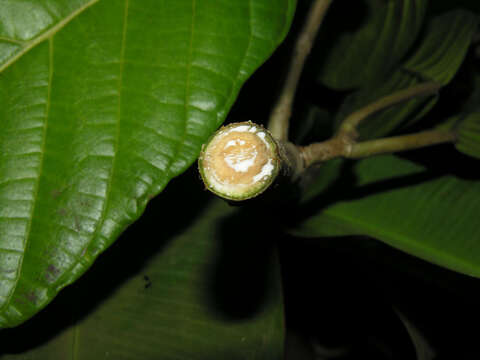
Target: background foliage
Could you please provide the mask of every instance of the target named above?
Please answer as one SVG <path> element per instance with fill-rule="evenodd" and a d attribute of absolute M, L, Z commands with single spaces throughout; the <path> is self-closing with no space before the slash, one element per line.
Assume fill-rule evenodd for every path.
<path fill-rule="evenodd" d="M 63 291 L 53 304 L 22 326 L 0 332 L 0 359 L 43 359 L 73 356 L 79 358 L 206 358 L 280 359 L 284 334 L 278 268 L 272 242 L 280 245 L 287 327 L 287 355 L 294 359 L 343 359 L 470 358 L 478 356 L 473 335 L 466 329 L 477 321 L 478 282 L 398 252 L 371 237 L 450 269 L 478 276 L 478 231 L 476 227 L 478 180 L 472 170 L 478 161 L 457 152 L 453 146 L 441 146 L 405 154 L 353 162 L 331 162 L 304 198 L 297 211 L 271 212 L 272 220 L 263 209 L 230 209 L 203 193 L 196 174 L 190 170 L 153 201 L 142 218 L 78 282 Z M 19 268 L 16 252 L 0 252 L 1 289 L 24 302 L 21 315 L 2 310 L 8 325 L 19 323 L 45 305 L 63 285 L 76 279 L 131 221 L 138 217 L 149 199 L 159 192 L 171 178 L 189 167 L 203 141 L 224 119 L 243 81 L 262 63 L 287 32 L 294 2 L 230 2 L 204 1 L 152 2 L 102 0 L 98 2 L 48 2 L 49 21 L 10 15 L 21 2 L 3 0 L 0 7 L 0 48 L 3 65 L 0 82 L 2 134 L 0 138 L 0 210 L 1 244 L 20 246 L 35 282 L 11 268 Z M 378 114 L 361 130 L 364 138 L 414 131 L 431 126 L 461 126 L 464 140 L 457 148 L 475 158 L 477 126 L 479 64 L 474 44 L 479 8 L 474 1 L 359 1 L 337 0 L 332 7 L 306 69 L 296 102 L 292 136 L 302 144 L 326 138 L 343 116 L 382 95 L 423 81 L 436 80 L 445 86 L 438 97 L 416 100 Z M 268 117 L 293 41 L 310 2 L 299 2 L 292 32 L 275 56 L 248 82 L 229 116 L 230 121 L 250 119 L 261 123 Z M 27 237 L 11 236 L 27 229 L 14 222 L 25 213 L 35 217 Z M 43 297 L 37 279 L 39 275 L 53 283 Z M 107 235 L 90 244 L 86 261 L 79 257 L 97 233 Z M 278 223 L 288 225 L 291 235 L 279 235 Z M 54 260 L 66 275 L 48 268 Z M 36 119 L 24 129 L 18 119 Z M 30 38 L 43 40 L 29 49 Z M 8 64 L 24 48 L 25 55 Z M 80 258 L 78 269 L 70 266 Z"/>

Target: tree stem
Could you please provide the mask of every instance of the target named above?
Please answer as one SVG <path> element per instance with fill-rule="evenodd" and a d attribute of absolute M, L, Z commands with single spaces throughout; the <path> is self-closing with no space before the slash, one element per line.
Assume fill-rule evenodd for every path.
<path fill-rule="evenodd" d="M 437 144 L 452 142 L 456 142 L 456 137 L 455 133 L 448 131 L 434 130 L 420 132 L 415 134 L 399 136 L 356 143 L 351 146 L 349 153 L 345 154 L 345 157 L 355 159 L 367 157 L 380 154 L 398 152 L 425 147 Z"/>
<path fill-rule="evenodd" d="M 307 20 L 296 43 L 293 57 L 292 57 L 286 79 L 283 86 L 281 93 L 278 100 L 271 113 L 269 121 L 268 128 L 274 137 L 282 141 L 286 141 L 288 137 L 289 122 L 292 110 L 293 103 L 296 91 L 301 74 L 307 57 L 310 52 L 319 29 L 325 15 L 329 7 L 333 0 L 316 0 L 311 7 Z"/>
<path fill-rule="evenodd" d="M 345 156 L 349 153 L 353 143 L 344 137 L 335 137 L 326 141 L 318 143 L 313 143 L 309 145 L 304 147 L 300 147 L 301 152 L 304 162 L 304 167 L 305 169 L 316 163 L 320 163 L 336 158 Z"/>
<path fill-rule="evenodd" d="M 342 137 L 336 137 L 324 142 L 312 144 L 301 148 L 305 169 L 314 164 L 341 157 L 355 159 L 367 157 L 381 154 L 405 151 L 443 143 L 456 142 L 456 135 L 454 132 L 442 130 L 429 130 L 413 134 L 391 137 L 357 143 L 346 138 Z"/>
<path fill-rule="evenodd" d="M 357 137 L 357 127 L 361 122 L 370 116 L 380 111 L 392 106 L 420 96 L 425 96 L 437 93 L 441 86 L 441 84 L 434 82 L 428 82 L 405 89 L 386 96 L 354 112 L 345 118 L 338 131 L 338 136 L 345 136 L 354 139 Z"/>

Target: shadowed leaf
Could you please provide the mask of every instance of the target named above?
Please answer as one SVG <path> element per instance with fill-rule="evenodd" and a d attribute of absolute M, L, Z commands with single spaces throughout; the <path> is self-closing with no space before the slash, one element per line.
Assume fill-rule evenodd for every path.
<path fill-rule="evenodd" d="M 283 345 L 283 309 L 276 257 L 271 246 L 258 246 L 264 239 L 264 233 L 252 234 L 250 227 L 237 227 L 241 223 L 239 211 L 218 200 L 211 201 L 209 194 L 198 192 L 201 196 L 192 198 L 188 210 L 175 205 L 185 186 L 196 185 L 189 172 L 188 177 L 184 177 L 153 201 L 140 221 L 131 227 L 108 252 L 107 256 L 101 257 L 84 277 L 60 294 L 52 304 L 35 318 L 19 327 L 0 331 L 0 358 L 5 360 L 108 359 L 124 360 L 185 359 L 199 360 L 218 359 L 281 360 Z M 166 205 L 170 209 L 168 214 L 158 215 Z"/>
<path fill-rule="evenodd" d="M 331 20 L 323 30 L 331 34 L 340 34 L 334 38 L 335 42 L 325 55 L 325 62 L 321 69 L 320 78 L 325 85 L 337 89 L 345 89 L 364 86 L 368 83 L 377 83 L 386 77 L 389 71 L 393 69 L 406 54 L 414 42 L 422 26 L 428 1 L 424 0 L 365 0 L 338 4 L 338 9 L 333 4 Z"/>
<path fill-rule="evenodd" d="M 477 17 L 471 13 L 464 11 L 454 11 L 432 18 L 427 24 L 426 30 L 418 49 L 414 52 L 412 56 L 383 83 L 372 86 L 368 85 L 348 97 L 340 110 L 336 119 L 337 124 L 352 112 L 382 97 L 403 89 L 409 88 L 427 81 L 434 81 L 446 86 L 449 83 L 460 67 L 465 57 L 477 24 Z M 363 139 L 383 136 L 397 129 L 403 124 L 411 125 L 426 115 L 436 102 L 437 96 L 414 99 L 381 112 L 372 116 L 359 127 L 360 134 Z"/>
<path fill-rule="evenodd" d="M 480 248 L 478 244 L 480 233 L 477 219 L 480 212 L 480 204 L 477 200 L 480 196 L 480 182 L 461 179 L 451 175 L 435 176 L 426 172 L 422 166 L 391 156 L 381 156 L 360 161 L 352 168 L 345 162 L 338 161 L 328 164 L 324 169 L 325 178 L 309 195 L 310 199 L 321 193 L 324 198 L 330 191 L 337 201 L 322 203 L 318 196 L 319 208 L 314 214 L 298 225 L 293 231 L 295 235 L 310 237 L 354 235 L 367 235 L 380 240 L 398 249 L 444 267 L 473 276 L 480 277 Z"/>
<path fill-rule="evenodd" d="M 458 135 L 457 136 L 456 148 L 461 152 L 467 155 L 480 159 L 480 113 L 473 113 L 468 115 L 460 121 L 456 130 Z"/>

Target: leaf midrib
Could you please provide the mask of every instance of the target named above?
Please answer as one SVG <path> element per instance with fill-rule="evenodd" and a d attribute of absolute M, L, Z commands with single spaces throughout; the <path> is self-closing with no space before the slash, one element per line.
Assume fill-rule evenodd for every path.
<path fill-rule="evenodd" d="M 16 44 L 23 45 L 23 48 L 9 59 L 4 64 L 0 65 L 0 73 L 1 73 L 25 54 L 42 42 L 50 38 L 63 28 L 66 25 L 75 18 L 87 9 L 96 3 L 101 0 L 91 0 L 74 11 L 69 15 L 55 25 L 31 40 L 24 42 L 25 41 L 20 42 L 13 39 L 8 38 L 3 40 Z"/>

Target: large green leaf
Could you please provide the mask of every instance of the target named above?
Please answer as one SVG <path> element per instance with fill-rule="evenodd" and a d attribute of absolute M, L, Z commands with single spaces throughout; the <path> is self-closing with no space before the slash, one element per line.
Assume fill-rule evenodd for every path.
<path fill-rule="evenodd" d="M 310 217 L 293 230 L 296 235 L 311 237 L 352 235 L 367 235 L 381 240 L 394 247 L 431 262 L 465 274 L 480 277 L 480 248 L 478 244 L 480 237 L 480 228 L 477 223 L 480 212 L 480 182 L 462 179 L 449 175 L 438 177 L 428 174 L 422 166 L 391 156 L 381 156 L 360 161 L 351 170 L 348 163 L 339 161 L 328 164 L 324 169 L 324 179 L 310 195 L 321 193 L 328 198 L 329 183 L 333 201 L 323 202 L 323 208 Z M 318 197 L 319 205 L 322 208 L 322 198 Z M 328 191 L 321 192 L 322 187 Z"/>
<path fill-rule="evenodd" d="M 176 206 L 177 199 L 194 180 L 183 178 L 170 187 L 152 203 L 138 223 L 131 227 L 108 252 L 108 256 L 102 257 L 81 280 L 58 296 L 55 302 L 37 317 L 17 328 L 0 331 L 0 358 L 5 360 L 16 359 L 40 359 L 44 360 L 73 359 L 81 360 L 112 359 L 153 360 L 182 359 L 281 360 L 283 344 L 283 318 L 281 290 L 274 251 L 263 233 L 252 233 L 251 228 L 244 226 L 243 220 L 256 221 L 252 216 L 241 215 L 243 210 L 231 208 L 222 201 L 214 200 L 206 193 L 191 199 L 189 209 Z M 171 210 L 159 220 L 158 212 L 168 205 Z"/>
<path fill-rule="evenodd" d="M 332 7 L 332 16 L 324 31 L 330 36 L 338 34 L 332 38 L 333 44 L 324 55 L 324 63 L 321 68 L 320 79 L 325 85 L 337 89 L 345 89 L 357 87 L 384 79 L 388 73 L 406 54 L 415 40 L 421 28 L 426 10 L 428 0 L 363 0 L 349 3 L 350 4 L 340 3 Z"/>
<path fill-rule="evenodd" d="M 437 16 L 429 20 L 421 42 L 418 48 L 399 69 L 394 72 L 384 83 L 366 87 L 359 90 L 348 97 L 339 112 L 336 119 L 337 125 L 350 113 L 382 97 L 399 90 L 406 89 L 427 81 L 435 81 L 442 85 L 447 85 L 457 72 L 466 56 L 472 37 L 477 29 L 478 17 L 468 11 L 458 10 Z M 379 113 L 371 117 L 361 125 L 359 130 L 362 138 L 380 137 L 391 132 L 404 123 L 412 124 L 422 118 L 436 102 L 437 98 L 425 97 L 412 100 Z"/>
<path fill-rule="evenodd" d="M 103 0 L 87 8 L 93 1 L 1 1 L 0 12 L 0 29 L 3 40 L 0 54 L 3 64 L 0 76 L 0 292 L 0 327 L 15 326 L 30 317 L 47 304 L 64 286 L 75 281 L 130 223 L 139 217 L 149 200 L 163 189 L 171 178 L 183 172 L 196 158 L 202 143 L 222 123 L 242 84 L 272 52 L 287 33 L 294 10 L 295 0 L 259 0 L 237 1 L 199 0 Z M 22 6 L 33 11 L 16 12 Z M 23 50 L 9 46 L 17 43 Z M 25 47 L 24 40 L 34 45 Z"/>

